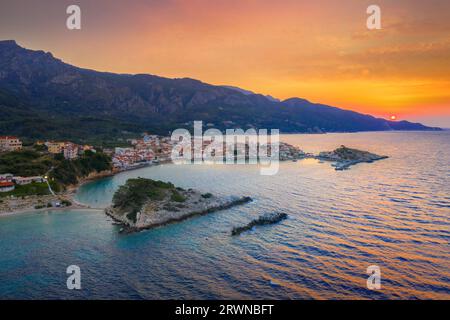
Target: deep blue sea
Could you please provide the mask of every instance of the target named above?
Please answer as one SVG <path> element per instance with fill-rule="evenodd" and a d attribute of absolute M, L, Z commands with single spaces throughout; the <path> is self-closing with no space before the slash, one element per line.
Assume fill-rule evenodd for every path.
<path fill-rule="evenodd" d="M 335 171 L 329 164 L 311 160 L 282 163 L 276 176 L 262 176 L 255 165 L 164 165 L 127 172 L 82 186 L 77 196 L 78 200 L 94 207 L 104 207 L 108 205 L 115 190 L 130 177 L 145 177 L 168 181 L 185 188 L 194 188 L 224 196 L 247 195 L 255 199 L 252 203 L 178 223 L 130 235 L 119 234 L 111 220 L 100 211 L 71 210 L 22 214 L 0 218 L 0 299 L 301 299 L 450 299 L 450 132 L 393 132 L 315 135 L 286 135 L 281 139 L 310 152 L 332 150 L 342 144 L 390 156 L 387 160 L 354 166 L 349 171 Z M 275 211 L 288 213 L 289 218 L 276 225 L 260 227 L 236 237 L 230 237 L 231 228 L 247 223 L 261 214 Z M 66 267 L 77 264 L 81 269 L 82 290 L 68 290 L 66 286 Z M 366 267 L 377 264 L 381 270 L 381 290 L 369 290 L 366 286 Z"/>

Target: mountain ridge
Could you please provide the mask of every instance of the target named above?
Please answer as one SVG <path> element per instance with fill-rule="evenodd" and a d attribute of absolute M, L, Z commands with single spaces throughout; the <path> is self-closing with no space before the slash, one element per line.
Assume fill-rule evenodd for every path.
<path fill-rule="evenodd" d="M 232 128 L 276 128 L 285 133 L 379 131 L 392 130 L 439 130 L 439 129 L 405 121 L 394 122 L 355 112 L 321 104 L 316 104 L 300 98 L 291 98 L 281 101 L 242 89 L 233 87 L 211 85 L 195 79 L 185 78 L 172 79 L 148 74 L 118 74 L 81 68 L 68 64 L 53 56 L 50 52 L 29 50 L 20 46 L 13 40 L 0 41 L 0 108 L 4 114 L 0 119 L 0 134 L 12 134 L 42 138 L 46 136 L 79 139 L 89 135 L 104 139 L 108 137 L 117 137 L 127 133 L 135 133 L 146 131 L 167 135 L 173 129 L 189 126 L 194 120 L 201 120 L 221 130 Z"/>

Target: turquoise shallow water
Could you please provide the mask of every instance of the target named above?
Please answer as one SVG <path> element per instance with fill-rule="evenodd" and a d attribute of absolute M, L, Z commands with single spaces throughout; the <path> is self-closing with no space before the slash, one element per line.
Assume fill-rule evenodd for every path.
<path fill-rule="evenodd" d="M 114 191 L 129 178 L 139 176 L 170 181 L 180 186 L 223 195 L 249 195 L 255 199 L 254 203 L 132 235 L 119 235 L 117 227 L 101 212 L 79 210 L 56 212 L 32 213 L 0 218 L 0 298 L 46 299 L 50 298 L 175 299 L 250 298 L 267 299 L 436 298 L 450 298 L 450 132 L 418 133 L 385 132 L 373 133 L 284 136 L 282 140 L 297 145 L 310 152 L 330 150 L 342 144 L 388 155 L 389 159 L 371 164 L 360 164 L 345 172 L 337 172 L 328 164 L 310 160 L 282 163 L 277 176 L 261 176 L 256 166 L 185 166 L 165 165 L 128 172 L 82 186 L 77 199 L 98 208 L 108 205 Z M 233 226 L 245 224 L 263 212 L 284 211 L 291 217 L 279 224 L 255 229 L 238 237 L 230 237 L 230 231 Z M 74 264 L 80 266 L 82 273 L 82 291 L 71 291 L 66 288 L 66 267 Z M 377 291 L 366 290 L 366 267 L 378 264 L 382 273 L 382 289 Z"/>

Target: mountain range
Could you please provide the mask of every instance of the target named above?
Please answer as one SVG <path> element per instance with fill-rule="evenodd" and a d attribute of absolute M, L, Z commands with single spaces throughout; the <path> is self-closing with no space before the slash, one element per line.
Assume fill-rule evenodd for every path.
<path fill-rule="evenodd" d="M 292 98 L 282 101 L 235 87 L 210 85 L 197 80 L 186 78 L 172 79 L 146 74 L 118 74 L 89 70 L 70 65 L 56 58 L 49 52 L 29 50 L 20 46 L 13 40 L 0 41 L 0 134 L 10 134 L 36 139 L 45 138 L 83 140 L 97 138 L 102 140 L 140 133 L 144 131 L 160 134 L 167 134 L 175 128 L 192 128 L 193 120 L 201 120 L 210 127 L 221 129 L 234 128 L 278 128 L 282 133 L 347 132 L 399 130 L 435 130 L 439 129 L 405 121 L 390 121 L 326 105 L 312 103 L 304 99 Z"/>

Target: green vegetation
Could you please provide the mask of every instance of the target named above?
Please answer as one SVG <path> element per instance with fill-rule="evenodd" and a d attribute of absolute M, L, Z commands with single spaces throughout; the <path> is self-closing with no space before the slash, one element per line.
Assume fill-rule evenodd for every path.
<path fill-rule="evenodd" d="M 165 197 L 165 192 L 164 194 L 163 190 L 156 188 L 153 189 L 148 191 L 148 196 L 151 200 L 162 201 Z"/>
<path fill-rule="evenodd" d="M 172 190 L 171 200 L 177 202 L 185 202 L 186 200 L 187 199 L 176 190 Z"/>
<path fill-rule="evenodd" d="M 104 154 L 100 153 L 94 153 L 90 151 L 86 151 L 83 156 L 75 160 L 62 160 L 56 168 L 51 172 L 50 177 L 56 180 L 59 184 L 63 185 L 76 184 L 79 179 L 87 176 L 93 172 L 98 172 L 112 169 L 111 161 L 110 157 Z"/>
<path fill-rule="evenodd" d="M 35 144 L 34 146 L 33 144 L 33 149 L 38 152 L 43 152 L 47 151 L 47 149 L 46 145 L 39 145 Z"/>
<path fill-rule="evenodd" d="M 181 194 L 180 195 L 172 183 L 167 183 L 150 179 L 138 178 L 136 179 L 130 179 L 115 192 L 113 199 L 113 207 L 118 208 L 122 211 L 128 212 L 127 217 L 130 221 L 136 222 L 137 214 L 148 200 L 153 200 L 160 201 L 164 200 L 168 192 L 172 192 L 172 197 L 175 191 L 181 197 L 175 196 L 179 199 L 184 198 Z"/>
<path fill-rule="evenodd" d="M 133 221 L 135 224 L 137 220 L 137 212 L 139 212 L 135 210 L 127 214 L 127 218 L 131 221 Z"/>
<path fill-rule="evenodd" d="M 334 152 L 340 159 L 345 160 L 357 160 L 366 157 L 367 157 L 371 154 L 368 152 L 355 149 L 348 148 L 344 146 L 337 148 Z"/>
<path fill-rule="evenodd" d="M 212 197 L 212 194 L 210 193 L 204 193 L 206 194 L 202 194 L 201 196 L 206 199 L 208 199 Z"/>
<path fill-rule="evenodd" d="M 23 139 L 24 145 L 31 144 L 37 139 L 60 140 L 68 140 L 82 144 L 90 144 L 95 146 L 116 147 L 124 146 L 126 139 L 138 137 L 140 133 L 147 130 L 146 126 L 138 125 L 134 122 L 115 118 L 107 118 L 103 115 L 91 116 L 86 116 L 83 114 L 69 116 L 56 113 L 54 109 L 50 108 L 47 110 L 37 110 L 25 103 L 21 103 L 22 97 L 16 97 L 10 93 L 0 89 L 0 108 L 2 112 L 0 119 L 0 135 L 14 135 L 19 136 Z"/>
<path fill-rule="evenodd" d="M 49 175 L 49 183 L 54 192 L 58 192 L 66 185 L 77 183 L 79 179 L 85 177 L 93 172 L 98 172 L 112 169 L 111 158 L 103 153 L 94 153 L 90 151 L 86 151 L 81 157 L 75 160 L 65 160 L 62 154 L 52 155 L 40 147 L 34 146 L 23 150 L 0 154 L 0 173 L 10 173 L 16 176 L 22 176 L 26 177 L 33 176 L 42 176 Z M 0 197 L 12 195 L 18 196 L 29 195 L 33 194 L 38 195 L 48 194 L 48 187 L 46 183 L 35 183 L 18 187 L 17 185 L 15 190 L 10 192 L 0 194 Z"/>
<path fill-rule="evenodd" d="M 54 180 L 49 180 L 49 182 L 51 189 L 55 192 L 60 192 L 63 186 L 62 186 L 59 184 Z"/>
<path fill-rule="evenodd" d="M 52 155 L 45 153 L 41 153 L 34 150 L 22 150 L 20 151 L 11 152 L 5 153 L 0 155 L 0 173 L 10 173 L 19 176 L 32 176 L 43 175 L 53 166 L 57 165 L 58 161 L 54 159 Z"/>
<path fill-rule="evenodd" d="M 65 199 L 61 201 L 61 205 L 67 207 L 72 206 L 72 204 L 69 200 L 65 200 Z"/>
<path fill-rule="evenodd" d="M 324 158 L 329 158 L 336 159 L 340 161 L 357 161 L 359 162 L 366 161 L 370 162 L 376 160 L 380 160 L 388 157 L 386 156 L 382 156 L 374 154 L 369 152 L 356 149 L 349 148 L 344 146 L 342 146 L 331 152 L 323 152 L 319 155 L 326 157 Z"/>
<path fill-rule="evenodd" d="M 16 185 L 14 190 L 9 192 L 1 193 L 0 192 L 0 197 L 5 197 L 10 196 L 21 197 L 31 195 L 46 195 L 50 194 L 48 187 L 46 183 L 42 183 L 35 182 L 25 185 Z"/>

